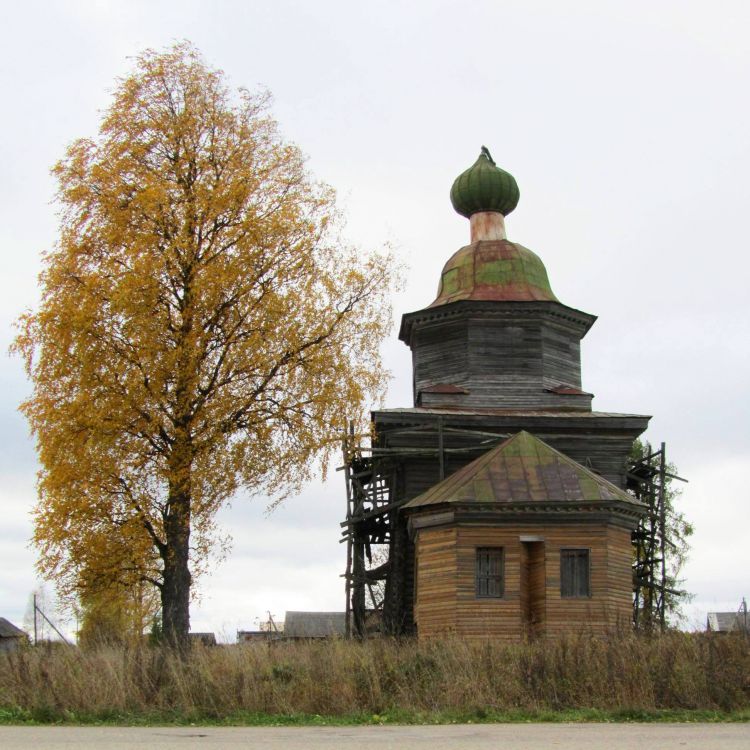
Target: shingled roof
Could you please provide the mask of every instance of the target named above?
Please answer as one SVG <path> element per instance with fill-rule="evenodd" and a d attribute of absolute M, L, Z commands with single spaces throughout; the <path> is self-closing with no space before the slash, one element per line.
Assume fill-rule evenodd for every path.
<path fill-rule="evenodd" d="M 4 618 L 0 617 L 0 638 L 24 638 L 28 635 L 23 631 Z"/>
<path fill-rule="evenodd" d="M 614 501 L 640 508 L 643 504 L 607 480 L 561 453 L 530 433 L 521 431 L 404 505 L 407 509 L 433 505 L 458 503 L 463 504 L 540 503 L 590 503 Z"/>

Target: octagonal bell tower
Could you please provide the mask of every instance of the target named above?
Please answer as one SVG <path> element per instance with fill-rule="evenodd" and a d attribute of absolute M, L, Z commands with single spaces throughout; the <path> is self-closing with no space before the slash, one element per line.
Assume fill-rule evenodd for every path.
<path fill-rule="evenodd" d="M 442 270 L 437 297 L 427 308 L 404 315 L 399 336 L 412 350 L 413 366 L 414 406 L 423 407 L 518 409 L 591 410 L 591 395 L 581 389 L 580 341 L 597 318 L 561 303 L 552 290 L 544 264 L 534 252 L 506 237 L 505 217 L 516 208 L 520 192 L 513 176 L 496 166 L 487 148 L 483 147 L 475 164 L 456 178 L 450 191 L 453 208 L 470 221 L 470 243 L 453 254 Z"/>

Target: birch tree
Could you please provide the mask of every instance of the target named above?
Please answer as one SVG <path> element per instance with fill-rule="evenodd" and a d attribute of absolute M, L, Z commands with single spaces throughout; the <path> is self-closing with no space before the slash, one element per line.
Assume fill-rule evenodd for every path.
<path fill-rule="evenodd" d="M 279 497 L 300 487 L 337 447 L 345 415 L 363 415 L 367 402 L 383 393 L 386 377 L 379 358 L 379 345 L 390 326 L 391 259 L 385 254 L 364 253 L 341 242 L 333 191 L 310 178 L 298 147 L 282 140 L 264 94 L 229 91 L 221 71 L 211 69 L 194 48 L 185 42 L 164 52 L 147 51 L 138 58 L 132 73 L 118 82 L 96 138 L 76 140 L 53 170 L 59 185 L 60 225 L 58 242 L 44 257 L 39 308 L 21 316 L 15 348 L 24 358 L 34 391 L 22 407 L 36 438 L 41 466 L 34 540 L 40 551 L 40 571 L 56 580 L 63 593 L 74 592 L 83 570 L 88 581 L 97 573 L 127 581 L 145 580 L 159 588 L 165 637 L 176 646 L 187 642 L 191 585 L 217 540 L 214 515 L 240 488 Z"/>

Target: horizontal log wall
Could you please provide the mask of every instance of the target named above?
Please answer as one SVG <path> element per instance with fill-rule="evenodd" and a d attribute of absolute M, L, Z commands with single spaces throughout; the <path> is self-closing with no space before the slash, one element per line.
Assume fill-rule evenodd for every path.
<path fill-rule="evenodd" d="M 609 601 L 609 620 L 611 625 L 618 628 L 631 628 L 633 614 L 633 574 L 632 570 L 633 556 L 633 548 L 631 540 L 631 534 L 628 530 L 617 527 L 608 527 L 607 531 L 608 539 L 608 565 L 609 579 L 608 583 Z"/>
<path fill-rule="evenodd" d="M 427 637 L 451 633 L 470 638 L 489 637 L 516 642 L 526 634 L 524 607 L 531 599 L 542 616 L 538 633 L 551 637 L 573 631 L 600 634 L 629 624 L 631 605 L 631 544 L 628 530 L 602 524 L 579 524 L 556 527 L 520 526 L 504 528 L 480 528 L 420 529 L 416 541 L 417 581 L 415 611 L 419 637 Z M 481 599 L 476 597 L 475 584 L 476 547 L 503 546 L 505 559 L 505 591 L 502 599 Z M 562 598 L 560 592 L 560 550 L 565 547 L 577 547 L 590 549 L 591 597 Z M 544 537 L 544 597 L 530 585 L 534 577 L 523 564 L 528 554 L 521 541 L 522 536 Z M 522 593 L 522 578 L 530 589 Z"/>
<path fill-rule="evenodd" d="M 414 621 L 420 636 L 430 636 L 456 631 L 456 606 L 457 602 L 456 585 L 456 528 L 431 530 L 425 533 L 420 533 L 416 547 L 416 568 Z"/>
<path fill-rule="evenodd" d="M 468 367 L 471 377 L 479 374 L 490 376 L 498 374 L 515 374 L 524 379 L 540 382 L 543 371 L 541 322 L 537 320 L 509 323 L 493 320 L 484 320 L 480 318 L 468 320 Z"/>
<path fill-rule="evenodd" d="M 581 388 L 580 340 L 584 331 L 580 326 L 549 315 L 543 309 L 532 314 L 498 317 L 492 315 L 433 321 L 416 327 L 413 334 L 412 350 L 415 396 L 415 404 L 423 406 L 449 405 L 470 408 L 482 407 L 515 409 L 536 408 L 591 409 L 591 396 L 587 394 L 576 395 L 552 393 L 547 389 L 562 385 Z M 430 392 L 429 388 L 439 384 L 451 384 L 467 390 L 464 394 L 438 393 Z"/>
<path fill-rule="evenodd" d="M 522 602 L 524 597 L 523 586 L 523 577 L 527 580 L 526 593 L 528 611 L 524 616 L 525 625 L 530 635 L 538 635 L 543 634 L 546 621 L 546 585 L 545 544 L 541 541 L 531 543 L 522 543 L 526 559 L 526 569 L 522 571 Z"/>
<path fill-rule="evenodd" d="M 650 417 L 634 415 L 556 413 L 512 412 L 493 414 L 450 412 L 431 412 L 427 410 L 391 411 L 373 412 L 379 445 L 392 449 L 405 448 L 412 450 L 423 448 L 433 453 L 422 455 L 404 455 L 400 471 L 404 473 L 403 498 L 409 499 L 426 490 L 440 480 L 439 459 L 435 452 L 438 446 L 436 431 L 440 419 L 445 430 L 443 441 L 446 450 L 475 446 L 477 450 L 464 453 L 445 453 L 445 477 L 477 457 L 494 445 L 487 442 L 490 434 L 510 436 L 522 430 L 526 430 L 579 463 L 592 469 L 619 486 L 625 486 L 625 466 L 634 439 L 646 429 Z"/>
<path fill-rule="evenodd" d="M 542 339 L 543 369 L 545 382 L 552 385 L 567 384 L 580 388 L 581 386 L 580 339 L 573 335 L 569 327 L 551 321 L 542 326 Z"/>

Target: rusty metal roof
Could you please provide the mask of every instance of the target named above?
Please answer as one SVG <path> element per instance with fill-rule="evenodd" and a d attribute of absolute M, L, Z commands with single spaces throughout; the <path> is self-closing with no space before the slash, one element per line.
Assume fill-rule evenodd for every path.
<path fill-rule="evenodd" d="M 500 301 L 558 301 L 551 288 L 547 273 L 542 261 L 535 253 L 519 244 L 506 240 L 485 240 L 475 242 L 458 250 L 447 262 L 443 268 L 437 297 L 430 307 L 435 307 L 461 300 Z"/>
<path fill-rule="evenodd" d="M 589 503 L 618 501 L 639 507 L 643 504 L 613 484 L 550 446 L 529 432 L 521 431 L 404 505 L 406 509 L 447 503 L 476 504 L 528 503 Z"/>

